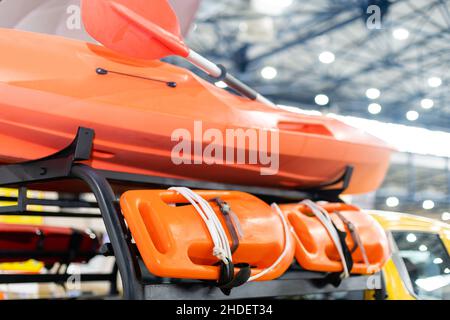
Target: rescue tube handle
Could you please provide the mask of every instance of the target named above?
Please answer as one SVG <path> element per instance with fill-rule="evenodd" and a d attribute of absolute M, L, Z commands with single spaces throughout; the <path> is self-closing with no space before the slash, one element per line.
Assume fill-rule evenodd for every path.
<path fill-rule="evenodd" d="M 309 260 L 317 260 L 319 257 L 319 250 L 311 251 L 306 248 L 303 243 L 300 239 L 296 232 L 292 232 L 292 234 L 296 243 L 296 247 L 297 246 L 302 250 L 295 250 L 301 253 L 301 255 L 307 255 Z M 290 213 L 287 214 L 289 220 Z M 292 225 L 291 221 L 290 224 Z"/>
<path fill-rule="evenodd" d="M 314 259 L 315 263 L 328 268 L 342 269 L 342 263 L 339 261 L 331 260 L 327 255 L 324 248 L 320 250 L 311 251 L 307 249 L 296 232 L 294 232 L 293 235 L 295 240 L 298 247 L 296 250 L 298 256 L 306 256 L 308 260 L 312 261 Z M 367 266 L 365 262 L 354 262 L 353 269 L 357 269 L 359 270 L 363 269 L 367 269 L 369 273 L 374 273 L 378 271 L 381 267 L 381 263 L 371 263 Z M 310 219 L 316 219 L 314 216 L 310 216 L 305 213 L 300 211 L 300 215 L 301 214 L 307 215 Z M 287 213 L 288 217 L 292 214 L 295 216 L 295 213 Z"/>
<path fill-rule="evenodd" d="M 310 261 L 315 261 L 316 264 L 320 265 L 325 268 L 325 267 L 329 268 L 330 267 L 337 269 L 343 269 L 342 262 L 329 259 L 326 253 L 325 248 L 318 248 L 313 251 L 308 250 L 299 236 L 296 232 L 292 232 L 297 246 L 296 251 L 298 256 L 303 256 Z M 310 216 L 298 209 L 299 213 L 298 214 L 306 215 L 310 219 L 318 219 L 314 216 Z M 288 219 L 290 215 L 294 216 L 298 213 L 287 213 Z M 327 232 L 328 238 L 329 236 L 331 241 L 331 238 Z M 299 223 L 303 223 L 300 220 Z M 299 261 L 299 262 L 301 266 L 301 262 Z"/>

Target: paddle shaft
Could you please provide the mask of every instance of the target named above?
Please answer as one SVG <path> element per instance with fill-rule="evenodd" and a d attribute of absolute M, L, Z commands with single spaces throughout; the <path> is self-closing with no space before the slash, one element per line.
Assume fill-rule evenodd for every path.
<path fill-rule="evenodd" d="M 217 65 L 194 51 L 190 49 L 189 54 L 186 58 L 191 63 L 205 72 L 212 77 L 222 81 L 230 87 L 249 99 L 257 101 L 272 107 L 275 107 L 275 104 L 241 81 L 226 71 L 226 69 Z"/>
<path fill-rule="evenodd" d="M 255 100 L 272 107 L 277 107 L 272 102 L 227 72 L 225 68 L 217 65 L 186 46 L 180 37 L 166 30 L 156 23 L 142 16 L 125 5 L 115 2 L 109 2 L 110 6 L 117 14 L 126 19 L 127 23 L 147 32 L 152 39 L 160 42 L 165 47 L 171 50 L 174 55 L 183 57 L 202 70 L 219 81 L 223 81 L 231 88 L 252 100 Z"/>

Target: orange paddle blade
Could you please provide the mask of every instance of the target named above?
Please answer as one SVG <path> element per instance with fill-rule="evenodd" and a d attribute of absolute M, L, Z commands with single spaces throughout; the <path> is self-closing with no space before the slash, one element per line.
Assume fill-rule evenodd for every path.
<path fill-rule="evenodd" d="M 106 47 L 116 52 L 133 58 L 150 60 L 157 59 L 172 55 L 178 55 L 186 57 L 189 55 L 189 48 L 183 43 L 178 18 L 167 0 L 82 0 L 82 14 L 85 27 L 90 35 Z"/>

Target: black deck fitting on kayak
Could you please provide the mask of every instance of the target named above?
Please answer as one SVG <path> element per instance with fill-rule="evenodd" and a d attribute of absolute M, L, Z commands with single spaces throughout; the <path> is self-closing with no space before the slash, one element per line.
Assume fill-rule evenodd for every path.
<path fill-rule="evenodd" d="M 110 73 L 139 79 L 157 82 L 164 83 L 169 87 L 171 88 L 175 88 L 178 86 L 177 82 L 158 79 L 135 75 L 121 72 L 109 70 L 99 67 L 100 68 L 96 68 L 96 73 L 100 75 L 107 75 Z"/>
<path fill-rule="evenodd" d="M 106 75 L 108 74 L 108 70 L 101 68 L 97 68 L 96 71 L 97 74 L 102 75 Z"/>
<path fill-rule="evenodd" d="M 13 186 L 17 184 L 43 181 L 47 181 L 53 179 L 68 177 L 72 167 L 75 162 L 89 160 L 91 155 L 94 133 L 93 129 L 79 128 L 76 136 L 72 143 L 62 150 L 52 155 L 37 160 L 29 161 L 18 164 L 0 165 L 0 185 L 5 186 Z"/>
<path fill-rule="evenodd" d="M 86 164 L 91 157 L 94 135 L 94 131 L 86 128 L 80 128 L 74 140 L 64 149 L 50 156 L 37 160 L 14 164 L 0 165 L 0 187 L 8 186 L 19 188 L 18 194 L 15 198 L 0 197 L 0 201 L 10 200 L 18 205 L 0 208 L 0 215 L 20 215 L 53 217 L 102 219 L 106 228 L 109 239 L 109 244 L 104 245 L 98 254 L 111 255 L 115 257 L 116 263 L 112 271 L 106 274 L 80 274 L 78 281 L 106 281 L 110 283 L 110 296 L 117 296 L 117 272 L 121 275 L 124 299 L 169 299 L 184 300 L 260 298 L 279 296 L 299 296 L 309 294 L 360 291 L 369 289 L 382 290 L 381 274 L 367 276 L 352 276 L 343 280 L 338 288 L 322 281 L 327 274 L 296 269 L 294 265 L 290 271 L 277 280 L 258 282 L 251 282 L 234 289 L 229 296 L 225 296 L 215 285 L 204 281 L 173 279 L 162 279 L 151 275 L 145 267 L 118 205 L 117 197 L 124 190 L 137 187 L 144 188 L 158 188 L 172 186 L 185 186 L 195 189 L 238 190 L 254 194 L 264 199 L 280 202 L 290 202 L 315 197 L 320 200 L 334 199 L 349 186 L 353 167 L 348 167 L 339 179 L 316 189 L 302 191 L 222 184 L 209 182 L 172 179 L 98 170 Z M 57 273 L 53 274 L 25 275 L 21 274 L 0 274 L 0 283 L 10 283 L 51 282 L 60 284 L 70 280 L 73 275 Z M 27 188 L 43 187 L 47 190 L 61 192 L 59 200 L 32 199 L 27 196 Z M 80 194 L 86 190 L 80 191 L 74 194 L 67 194 L 65 189 L 71 180 L 77 180 L 84 183 L 88 191 L 94 194 L 95 202 L 81 198 Z M 29 205 L 54 206 L 61 208 L 60 212 L 48 211 L 40 212 L 28 210 Z M 97 208 L 101 214 L 85 213 L 75 210 L 82 208 Z M 339 183 L 343 184 L 339 189 L 327 190 L 322 189 Z M 39 253 L 33 253 L 33 257 L 39 258 Z M 10 254 L 4 251 L 0 256 Z M 377 297 L 383 297 L 381 290 Z M 116 193 L 112 187 L 117 187 Z"/>
<path fill-rule="evenodd" d="M 302 191 L 311 194 L 311 200 L 317 201 L 342 202 L 342 199 L 340 199 L 340 195 L 347 190 L 350 184 L 354 169 L 353 166 L 346 166 L 342 175 L 335 180 L 325 183 L 313 188 L 303 189 Z M 329 187 L 339 185 L 340 183 L 340 187 L 334 188 Z"/>

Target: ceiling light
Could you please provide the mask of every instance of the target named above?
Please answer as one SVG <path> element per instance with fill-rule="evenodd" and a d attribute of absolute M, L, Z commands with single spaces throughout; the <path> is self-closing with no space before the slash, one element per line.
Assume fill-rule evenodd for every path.
<path fill-rule="evenodd" d="M 375 99 L 379 98 L 381 94 L 380 90 L 375 88 L 369 88 L 368 90 L 367 88 L 366 94 L 367 98 L 374 100 Z"/>
<path fill-rule="evenodd" d="M 323 106 L 328 104 L 329 103 L 329 99 L 327 95 L 323 94 L 318 94 L 320 95 L 316 95 L 315 99 L 315 103 L 318 105 Z"/>
<path fill-rule="evenodd" d="M 334 53 L 333 53 L 329 51 L 325 51 L 321 53 L 320 53 L 318 58 L 320 62 L 324 63 L 325 64 L 330 64 L 334 62 L 335 61 L 335 57 Z"/>
<path fill-rule="evenodd" d="M 408 39 L 409 35 L 409 31 L 407 29 L 403 28 L 398 28 L 394 30 L 393 30 L 392 34 L 395 39 L 400 40 L 404 40 Z"/>
<path fill-rule="evenodd" d="M 379 114 L 381 112 L 382 108 L 380 104 L 376 103 L 371 103 L 370 105 L 369 103 L 368 109 L 369 113 L 373 114 L 374 115 Z"/>
<path fill-rule="evenodd" d="M 228 85 L 223 81 L 219 81 L 215 82 L 215 85 L 218 87 L 223 89 L 228 87 Z"/>
<path fill-rule="evenodd" d="M 389 207 L 394 208 L 392 207 L 397 207 L 399 204 L 400 203 L 398 198 L 396 197 L 388 197 L 386 200 L 386 205 Z"/>
<path fill-rule="evenodd" d="M 430 200 L 425 200 L 422 205 L 423 209 L 428 210 L 434 209 L 435 205 L 434 201 Z"/>
<path fill-rule="evenodd" d="M 277 76 L 278 72 L 276 68 L 269 66 L 265 66 L 261 71 L 261 75 L 264 79 L 271 80 L 275 78 Z"/>
<path fill-rule="evenodd" d="M 442 264 L 443 263 L 443 259 L 441 258 L 435 258 L 433 261 L 434 264 Z"/>
<path fill-rule="evenodd" d="M 442 79 L 438 77 L 430 77 L 428 80 L 428 85 L 431 87 L 435 88 L 441 86 L 442 82 Z"/>
<path fill-rule="evenodd" d="M 426 98 L 421 100 L 421 107 L 425 109 L 429 109 L 433 108 L 434 104 L 434 101 L 431 99 Z"/>
<path fill-rule="evenodd" d="M 406 116 L 407 120 L 412 121 L 416 121 L 419 117 L 419 113 L 416 111 L 411 110 L 406 113 Z"/>
<path fill-rule="evenodd" d="M 266 14 L 269 15 L 278 15 L 282 13 L 293 3 L 293 0 L 252 0 L 252 6 L 254 10 L 260 13 Z"/>
<path fill-rule="evenodd" d="M 450 219 L 450 213 L 448 212 L 444 212 L 442 215 L 441 219 L 444 221 L 449 221 Z"/>
<path fill-rule="evenodd" d="M 428 250 L 427 246 L 422 244 L 422 245 L 419 246 L 419 251 L 424 252 Z"/>
<path fill-rule="evenodd" d="M 445 268 L 444 271 L 445 274 L 450 274 L 450 268 Z"/>
<path fill-rule="evenodd" d="M 406 238 L 407 241 L 412 243 L 418 240 L 417 239 L 417 238 L 415 234 L 411 233 L 409 233 Z"/>

